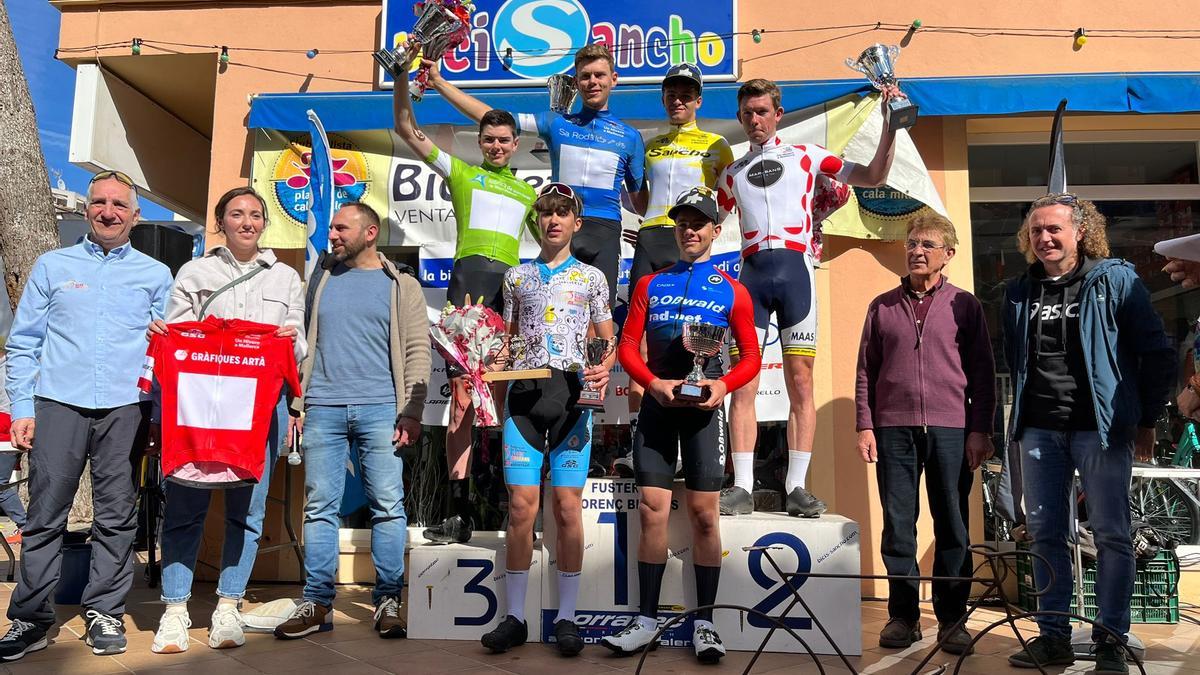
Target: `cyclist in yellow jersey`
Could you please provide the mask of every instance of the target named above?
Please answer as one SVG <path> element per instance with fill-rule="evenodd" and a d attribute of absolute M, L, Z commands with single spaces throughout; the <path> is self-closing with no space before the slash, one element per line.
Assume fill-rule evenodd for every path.
<path fill-rule="evenodd" d="M 645 146 L 646 187 L 630 198 L 638 212 L 645 215 L 635 240 L 628 232 L 627 237 L 635 247 L 629 286 L 631 292 L 641 277 L 671 266 L 680 259 L 674 232 L 674 222 L 668 214 L 680 195 L 701 184 L 714 189 L 723 169 L 733 161 L 731 146 L 721 135 L 703 131 L 697 127 L 696 117 L 702 101 L 703 78 L 701 70 L 693 64 L 683 63 L 674 66 L 667 72 L 662 84 L 662 101 L 670 129 L 648 141 Z M 642 388 L 631 380 L 629 399 L 631 434 L 636 428 L 638 411 L 641 406 Z M 614 468 L 622 475 L 633 476 L 632 460 L 622 456 L 615 461 Z"/>

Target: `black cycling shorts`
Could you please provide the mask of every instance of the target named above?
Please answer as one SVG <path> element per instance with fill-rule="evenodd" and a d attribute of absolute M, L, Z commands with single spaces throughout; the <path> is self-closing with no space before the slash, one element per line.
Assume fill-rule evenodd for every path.
<path fill-rule="evenodd" d="M 682 450 L 682 463 L 686 488 L 693 491 L 714 492 L 722 489 L 725 479 L 725 447 L 726 443 L 725 416 L 723 408 L 707 411 L 692 407 L 664 407 L 648 394 L 643 397 L 632 452 L 637 485 L 667 489 L 672 489 L 678 453 Z"/>
<path fill-rule="evenodd" d="M 459 307 L 463 306 L 469 294 L 472 304 L 483 304 L 502 314 L 503 310 L 503 299 L 502 288 L 504 275 L 510 266 L 502 262 L 478 254 L 461 258 L 454 262 L 447 292 L 448 301 Z"/>
<path fill-rule="evenodd" d="M 581 229 L 575 233 L 571 241 L 571 251 L 573 256 L 581 262 L 594 266 L 604 274 L 608 285 L 610 310 L 615 307 L 616 294 L 621 252 L 620 240 L 621 224 L 616 220 L 583 216 Z"/>
<path fill-rule="evenodd" d="M 806 253 L 788 249 L 763 249 L 743 259 L 738 279 L 746 289 L 751 298 L 754 311 L 754 319 L 761 347 L 768 331 L 771 314 L 775 314 L 778 327 L 783 355 L 816 356 L 818 316 L 814 274 L 812 261 Z"/>
<path fill-rule="evenodd" d="M 575 407 L 582 387 L 579 373 L 551 369 L 551 378 L 518 380 L 510 385 L 506 401 L 503 434 L 505 480 L 508 485 L 540 485 L 545 457 L 550 457 L 551 486 L 583 488 L 590 466 L 592 409 Z"/>
<path fill-rule="evenodd" d="M 502 262 L 480 255 L 472 255 L 456 260 L 453 265 L 447 292 L 447 300 L 456 306 L 461 307 L 465 304 L 467 296 L 470 296 L 472 304 L 482 304 L 503 315 L 503 297 L 502 288 L 504 275 L 510 266 Z M 464 373 L 457 366 L 447 361 L 447 378 L 461 377 Z"/>
<path fill-rule="evenodd" d="M 642 277 L 672 266 L 681 258 L 673 227 L 661 226 L 641 228 L 638 234 L 630 275 L 629 288 L 631 293 Z"/>

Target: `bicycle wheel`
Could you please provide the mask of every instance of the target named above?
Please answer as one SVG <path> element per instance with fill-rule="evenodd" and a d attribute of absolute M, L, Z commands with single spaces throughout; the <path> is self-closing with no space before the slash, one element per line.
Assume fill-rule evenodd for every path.
<path fill-rule="evenodd" d="M 1129 494 L 1132 519 L 1146 522 L 1164 535 L 1183 545 L 1193 545 L 1200 544 L 1200 506 L 1197 501 L 1171 479 L 1153 478 L 1136 478 Z"/>

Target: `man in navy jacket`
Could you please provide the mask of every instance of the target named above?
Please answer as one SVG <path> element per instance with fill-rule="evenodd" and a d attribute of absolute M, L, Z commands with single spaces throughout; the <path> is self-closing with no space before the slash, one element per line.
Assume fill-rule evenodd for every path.
<path fill-rule="evenodd" d="M 1009 433 L 1019 454 L 1027 524 L 1033 552 L 1045 558 L 1054 574 L 1053 584 L 1045 565 L 1035 561 L 1034 573 L 1042 611 L 1069 611 L 1073 577 L 1069 551 L 1071 486 L 1078 471 L 1085 495 L 1088 518 L 1098 546 L 1096 656 L 1098 673 L 1128 673 L 1120 643 L 1104 627 L 1123 639 L 1129 629 L 1134 566 L 1127 495 L 1134 456 L 1149 458 L 1154 443 L 1154 428 L 1175 378 L 1175 355 L 1146 289 L 1130 263 L 1110 258 L 1104 219 L 1092 203 L 1068 193 L 1056 193 L 1034 201 L 1017 235 L 1019 247 L 1031 264 L 1028 272 L 1008 283 L 1004 312 L 1005 350 L 1012 373 L 1014 397 Z M 1019 668 L 1072 663 L 1071 630 L 1066 616 L 1039 616 L 1040 635 L 1008 660 Z"/>

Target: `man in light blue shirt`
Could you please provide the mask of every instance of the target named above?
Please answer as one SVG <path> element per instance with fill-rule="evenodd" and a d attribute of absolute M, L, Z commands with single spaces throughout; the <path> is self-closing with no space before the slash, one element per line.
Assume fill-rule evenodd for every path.
<path fill-rule="evenodd" d="M 131 248 L 128 235 L 140 216 L 134 182 L 121 172 L 104 171 L 95 176 L 89 186 L 87 214 L 91 232 L 80 244 L 41 255 L 36 261 L 19 302 L 7 344 L 8 356 L 7 391 L 12 403 L 12 443 L 18 449 L 30 452 L 30 501 L 22 548 L 20 580 L 11 596 L 7 617 L 13 622 L 0 641 L 0 660 L 13 661 L 47 646 L 47 632 L 56 620 L 51 599 L 60 577 L 62 543 L 68 515 L 86 461 L 90 458 L 94 508 L 91 573 L 82 597 L 88 644 L 97 655 L 123 653 L 126 645 L 122 619 L 133 576 L 132 546 L 136 529 L 135 492 L 130 461 L 138 440 L 146 438 L 148 402 L 141 401 L 136 383 L 145 357 L 147 324 L 163 317 L 173 278 L 165 265 Z"/>

